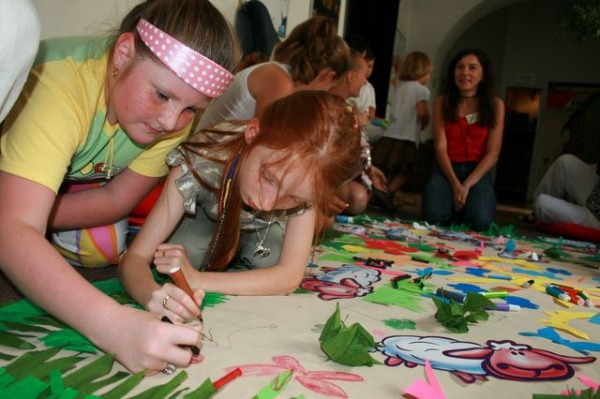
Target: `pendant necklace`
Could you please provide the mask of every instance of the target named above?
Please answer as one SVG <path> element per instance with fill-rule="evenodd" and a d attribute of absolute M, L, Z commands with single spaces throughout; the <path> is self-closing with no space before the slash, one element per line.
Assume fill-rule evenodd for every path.
<path fill-rule="evenodd" d="M 261 238 L 259 234 L 259 230 L 256 224 L 255 214 L 253 212 L 253 217 L 256 234 L 258 242 L 255 247 L 253 254 L 254 257 L 260 256 L 262 258 L 268 257 L 270 254 L 270 248 L 264 246 L 264 243 L 268 235 L 273 219 L 273 213 L 272 213 L 265 232 L 265 235 Z"/>

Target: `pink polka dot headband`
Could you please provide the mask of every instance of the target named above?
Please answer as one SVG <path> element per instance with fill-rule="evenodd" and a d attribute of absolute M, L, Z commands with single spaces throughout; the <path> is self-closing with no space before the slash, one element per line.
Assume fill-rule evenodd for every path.
<path fill-rule="evenodd" d="M 140 19 L 136 27 L 141 39 L 157 58 L 158 58 L 183 81 L 201 93 L 209 97 L 214 98 L 220 97 L 230 84 L 234 77 L 230 72 L 218 64 L 182 43 L 156 27 L 144 19 Z"/>

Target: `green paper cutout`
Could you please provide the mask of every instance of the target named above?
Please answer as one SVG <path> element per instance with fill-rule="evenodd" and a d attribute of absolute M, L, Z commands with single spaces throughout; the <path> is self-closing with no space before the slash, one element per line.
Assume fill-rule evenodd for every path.
<path fill-rule="evenodd" d="M 104 354 L 104 355 L 90 363 L 72 372 L 63 379 L 65 385 L 79 390 L 83 394 L 91 393 L 93 390 L 86 389 L 93 381 L 107 374 L 111 371 L 114 361 L 114 357 L 109 354 Z"/>
<path fill-rule="evenodd" d="M 372 335 L 356 322 L 349 327 L 345 326 L 340 317 L 339 302 L 335 311 L 327 321 L 319 338 L 321 348 L 326 355 L 332 360 L 338 363 L 351 366 L 357 366 L 379 364 L 370 354 L 370 351 L 375 345 Z"/>
<path fill-rule="evenodd" d="M 286 389 L 288 385 L 291 380 L 292 374 L 292 370 L 286 370 L 279 375 L 267 385 L 260 390 L 257 394 L 253 396 L 253 399 L 272 399 L 278 396 Z"/>
<path fill-rule="evenodd" d="M 420 293 L 417 293 L 406 290 L 395 289 L 388 285 L 382 285 L 374 290 L 373 292 L 363 297 L 363 301 L 385 305 L 392 305 L 401 307 L 418 313 L 423 312 L 426 310 L 422 303 Z M 416 287 L 414 289 L 420 290 L 419 289 L 416 284 L 409 284 Z"/>
<path fill-rule="evenodd" d="M 47 347 L 59 347 L 78 352 L 82 352 L 94 354 L 97 353 L 97 349 L 93 343 L 76 331 L 71 328 L 67 328 L 51 332 L 41 339 Z"/>
<path fill-rule="evenodd" d="M 17 356 L 9 355 L 11 354 L 0 353 L 0 360 L 4 361 L 8 361 L 13 359 Z"/>
<path fill-rule="evenodd" d="M 48 389 L 48 385 L 37 378 L 30 376 L 25 378 L 17 381 L 10 385 L 3 387 L 0 391 L 0 397 L 7 398 L 35 398 L 39 397 L 42 393 Z"/>
<path fill-rule="evenodd" d="M 447 304 L 435 297 L 432 298 L 438 310 L 435 315 L 436 320 L 450 330 L 456 333 L 464 333 L 468 332 L 468 323 L 477 323 L 488 319 L 489 315 L 485 310 L 485 307 L 491 307 L 495 304 L 483 295 L 473 292 L 468 292 L 462 304 L 452 299 Z"/>
<path fill-rule="evenodd" d="M 49 331 L 49 330 L 43 327 L 29 323 L 25 324 L 8 320 L 6 320 L 1 323 L 5 326 L 9 328 L 6 329 L 17 331 L 26 332 L 45 333 Z"/>
<path fill-rule="evenodd" d="M 102 395 L 102 399 L 120 399 L 124 397 L 128 393 L 136 387 L 145 377 L 145 371 L 141 371 L 137 373 L 132 375 L 131 375 L 124 381 L 120 384 L 112 389 L 108 392 Z"/>
<path fill-rule="evenodd" d="M 0 368 L 0 388 L 7 386 L 11 384 L 15 381 L 15 378 L 7 372 L 5 368 L 1 367 L 3 368 Z"/>
<path fill-rule="evenodd" d="M 383 321 L 385 325 L 392 328 L 396 330 L 415 330 L 416 328 L 416 323 L 413 321 L 409 319 L 387 319 Z"/>
<path fill-rule="evenodd" d="M 163 399 L 171 393 L 187 378 L 187 373 L 184 371 L 182 371 L 166 384 L 161 385 L 152 387 L 141 393 L 135 396 L 129 399 Z"/>
<path fill-rule="evenodd" d="M 184 395 L 183 399 L 208 399 L 216 393 L 217 391 L 212 382 L 208 377 L 198 388 Z"/>
<path fill-rule="evenodd" d="M 533 394 L 532 398 L 535 399 L 600 399 L 600 388 L 596 391 L 591 387 L 586 389 L 582 389 L 579 395 L 574 389 L 570 389 L 568 395 L 558 394 Z"/>
<path fill-rule="evenodd" d="M 23 339 L 18 335 L 11 332 L 3 331 L 0 335 L 0 345 L 17 349 L 28 350 L 34 349 L 35 347 L 34 345 Z"/>

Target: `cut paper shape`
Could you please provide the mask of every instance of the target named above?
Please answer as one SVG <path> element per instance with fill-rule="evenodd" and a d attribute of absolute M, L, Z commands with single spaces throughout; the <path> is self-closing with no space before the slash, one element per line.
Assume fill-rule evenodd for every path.
<path fill-rule="evenodd" d="M 568 324 L 570 320 L 581 319 L 587 319 L 596 315 L 596 313 L 586 312 L 574 312 L 558 310 L 556 311 L 549 311 L 547 310 L 543 312 L 548 315 L 549 319 L 539 319 L 538 321 L 547 325 L 564 331 L 583 339 L 589 340 L 589 336 L 588 334 L 573 327 Z"/>
<path fill-rule="evenodd" d="M 551 341 L 558 344 L 566 346 L 585 355 L 589 355 L 589 351 L 600 351 L 600 343 L 589 342 L 581 341 L 571 341 L 563 338 L 558 334 L 554 328 L 550 327 L 546 327 L 538 330 L 537 329 L 537 333 L 529 332 L 521 332 L 518 334 L 525 336 L 534 336 L 543 338 Z"/>
<path fill-rule="evenodd" d="M 595 382 L 591 379 L 584 375 L 579 375 L 578 377 L 583 384 L 587 386 L 591 390 L 591 394 L 595 394 L 597 395 L 600 390 L 600 384 L 597 382 Z M 579 390 L 575 390 L 576 393 L 581 395 L 583 391 Z M 562 395 L 568 395 L 569 393 L 570 392 L 564 391 L 563 391 Z M 590 394 L 590 398 L 592 397 Z"/>
<path fill-rule="evenodd" d="M 338 363 L 351 366 L 360 366 L 364 365 L 371 366 L 379 363 L 368 353 L 375 345 L 372 335 L 365 330 L 360 324 L 356 323 L 347 328 L 341 320 L 339 303 L 336 303 L 336 309 L 327 321 L 319 338 L 321 349 L 330 359 Z"/>
<path fill-rule="evenodd" d="M 494 306 L 493 302 L 484 296 L 474 292 L 468 292 L 462 304 L 452 299 L 446 302 L 434 296 L 431 297 L 437 308 L 435 315 L 436 320 L 438 321 L 448 329 L 456 333 L 465 333 L 469 331 L 468 324 L 488 320 L 489 316 L 485 309 Z"/>
<path fill-rule="evenodd" d="M 292 374 L 292 370 L 286 370 L 278 376 L 267 385 L 258 392 L 253 398 L 260 399 L 272 399 L 278 396 L 286 389 L 288 385 L 291 380 Z"/>
<path fill-rule="evenodd" d="M 383 285 L 374 290 L 374 291 L 363 298 L 364 301 L 386 305 L 395 305 L 418 313 L 423 312 L 426 310 L 422 303 L 421 293 L 408 291 L 407 289 L 400 289 L 406 287 L 408 288 L 407 283 L 419 290 L 419 288 L 414 284 L 402 282 L 398 282 L 399 288 L 397 289 L 387 285 Z"/>
<path fill-rule="evenodd" d="M 425 366 L 426 380 L 419 379 L 409 386 L 404 389 L 404 393 L 411 395 L 418 399 L 446 399 L 446 398 L 431 366 L 428 360 L 425 360 Z"/>

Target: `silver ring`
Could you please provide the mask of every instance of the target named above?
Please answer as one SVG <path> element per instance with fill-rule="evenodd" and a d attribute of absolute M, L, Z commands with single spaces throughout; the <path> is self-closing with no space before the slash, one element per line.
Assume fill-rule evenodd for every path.
<path fill-rule="evenodd" d="M 163 299 L 162 304 L 163 308 L 167 310 L 168 310 L 167 306 L 167 302 L 170 298 L 170 295 L 168 295 Z"/>
<path fill-rule="evenodd" d="M 173 374 L 177 369 L 177 368 L 174 364 L 170 363 L 167 363 L 167 366 L 163 369 L 162 373 L 169 375 Z"/>

